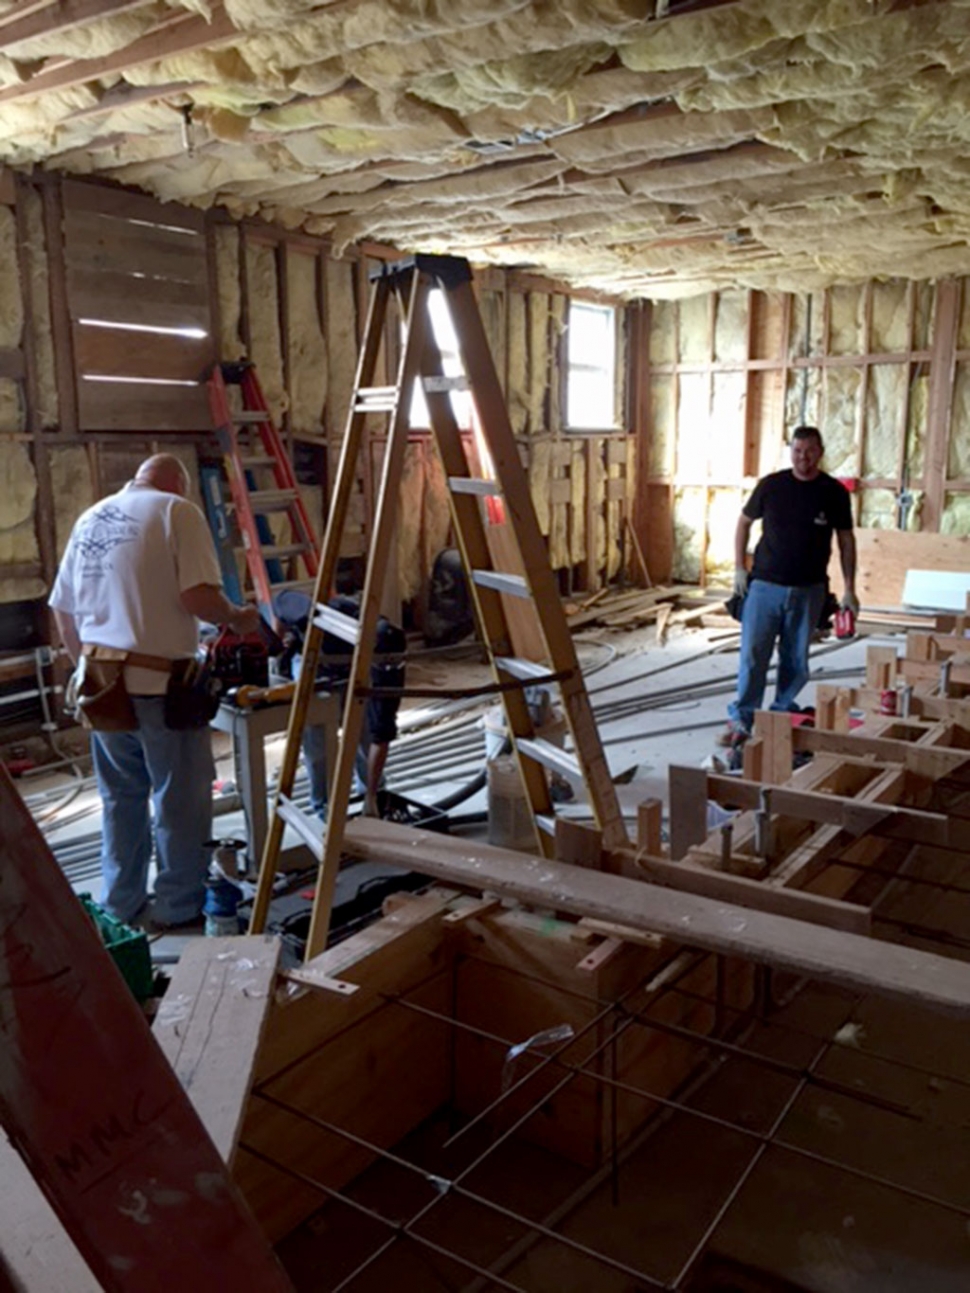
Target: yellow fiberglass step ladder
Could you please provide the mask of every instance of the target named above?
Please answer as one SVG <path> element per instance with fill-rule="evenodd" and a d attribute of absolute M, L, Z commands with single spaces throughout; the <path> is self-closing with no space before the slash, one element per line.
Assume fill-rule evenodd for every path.
<path fill-rule="evenodd" d="M 536 828 L 537 852 L 552 855 L 555 818 L 545 768 L 582 779 L 605 847 L 612 849 L 628 842 L 625 827 L 535 511 L 473 291 L 470 265 L 462 258 L 420 255 L 382 267 L 371 275 L 374 285 L 314 592 L 316 608 L 304 645 L 304 659 L 291 713 L 273 817 L 264 849 L 250 929 L 257 934 L 264 929 L 285 826 L 292 826 L 319 860 L 319 875 L 306 953 L 308 960 L 325 949 L 350 796 L 355 755 L 362 729 L 385 570 L 391 560 L 395 516 L 408 436 L 414 382 L 422 383 L 433 436 L 447 477 L 453 529 L 464 562 L 481 638 L 485 644 Z M 335 769 L 328 769 L 330 809 L 326 826 L 304 814 L 291 800 L 302 735 L 325 630 L 354 644 Z M 333 584 L 367 416 L 380 412 L 390 419 L 358 620 L 325 606 Z M 537 737 L 523 690 L 529 685 L 558 683 L 563 711 L 572 736 L 574 756 Z M 468 389 L 494 479 L 473 468 L 452 408 L 451 391 Z M 402 312 L 403 336 L 395 385 L 373 386 L 389 305 L 396 299 Z M 437 290 L 447 305 L 463 370 L 461 378 L 446 377 L 431 321 L 428 297 Z M 540 644 L 543 661 L 517 657 L 513 644 L 529 636 L 513 628 L 523 608 L 534 617 L 531 637 Z M 507 550 L 510 536 L 516 549 L 504 564 L 518 566 L 522 574 L 496 568 L 495 554 Z"/>
<path fill-rule="evenodd" d="M 254 365 L 247 362 L 215 364 L 208 381 L 210 411 L 224 459 L 237 526 L 255 600 L 272 614 L 272 596 L 285 589 L 296 588 L 312 593 L 319 566 L 317 538 L 299 490 L 292 465 L 261 388 Z M 210 517 L 224 507 L 219 481 L 210 475 L 205 484 L 218 495 L 207 494 L 206 502 Z M 224 570 L 230 568 L 236 557 L 234 548 L 219 555 Z M 231 529 L 220 516 L 217 534 L 230 535 Z M 232 401 L 229 391 L 238 386 L 241 399 Z"/>

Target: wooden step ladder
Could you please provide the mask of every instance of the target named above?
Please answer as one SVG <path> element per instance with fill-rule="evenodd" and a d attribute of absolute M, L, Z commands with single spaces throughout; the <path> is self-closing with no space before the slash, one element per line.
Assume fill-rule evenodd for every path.
<path fill-rule="evenodd" d="M 252 585 L 251 597 L 271 612 L 273 595 L 290 587 L 312 592 L 320 563 L 318 541 L 299 490 L 293 467 L 271 415 L 252 363 L 216 364 L 208 381 L 210 411 L 224 458 L 238 530 Z M 233 408 L 228 391 L 231 386 L 239 386 L 242 408 Z M 288 522 L 287 542 L 276 542 L 280 517 Z"/>
<path fill-rule="evenodd" d="M 314 592 L 316 607 L 304 645 L 302 669 L 291 712 L 272 823 L 265 845 L 250 929 L 255 933 L 264 929 L 285 826 L 291 825 L 317 857 L 320 869 L 306 954 L 310 959 L 325 949 L 357 748 L 363 725 L 384 574 L 391 560 L 395 517 L 416 380 L 424 390 L 432 432 L 447 477 L 453 529 L 466 569 L 481 638 L 485 644 L 536 828 L 537 852 L 552 855 L 556 820 L 545 768 L 583 779 L 606 849 L 628 843 L 623 820 L 533 504 L 475 298 L 469 264 L 462 258 L 419 255 L 373 272 L 374 285 Z M 327 826 L 299 811 L 291 798 L 304 727 L 325 628 L 354 644 L 336 766 L 328 771 L 330 785 Z M 334 584 L 343 533 L 367 416 L 379 411 L 390 419 L 358 621 L 336 614 L 324 606 Z M 557 683 L 575 754 L 571 755 L 536 736 L 524 688 Z M 494 479 L 473 465 L 452 410 L 451 392 L 469 389 Z M 464 376 L 446 377 L 431 322 L 428 296 L 438 290 L 448 305 Z M 396 382 L 392 387 L 373 385 L 390 303 L 399 301 L 404 329 Z M 527 658 L 515 647 L 530 637 L 540 645 L 542 662 Z M 522 609 L 531 614 L 535 622 L 522 627 Z M 497 559 L 519 569 L 497 568 Z M 504 524 L 488 523 L 501 514 Z"/>

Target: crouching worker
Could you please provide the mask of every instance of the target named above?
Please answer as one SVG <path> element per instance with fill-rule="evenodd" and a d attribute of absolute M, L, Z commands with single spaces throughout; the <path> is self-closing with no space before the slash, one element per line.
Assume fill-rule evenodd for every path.
<path fill-rule="evenodd" d="M 370 697 L 366 705 L 363 728 L 355 761 L 355 792 L 364 794 L 364 815 L 380 816 L 378 798 L 390 744 L 397 737 L 397 715 L 400 703 L 400 695 Z M 402 629 L 381 616 L 378 621 L 370 680 L 371 687 L 398 690 L 404 687 L 406 638 Z M 281 662 L 281 669 L 295 678 L 299 673 L 302 645 L 307 629 L 312 603 L 306 594 L 287 590 L 274 599 L 274 611 L 290 638 L 289 650 Z M 318 725 L 307 725 L 303 734 L 302 749 L 310 786 L 311 809 L 321 817 L 326 817 L 328 797 L 328 771 L 326 761 L 326 729 Z M 353 647 L 343 639 L 325 631 L 317 674 L 319 686 L 341 694 L 345 692 L 350 670 Z M 357 620 L 360 613 L 359 601 L 353 597 L 338 594 L 329 600 L 328 607 Z"/>
<path fill-rule="evenodd" d="M 82 677 L 78 710 L 91 733 L 94 772 L 103 807 L 101 904 L 117 919 L 163 929 L 192 923 L 201 913 L 208 856 L 204 844 L 211 834 L 211 789 L 214 770 L 207 713 L 192 711 L 192 681 L 198 674 L 199 619 L 229 625 L 242 634 L 255 631 L 260 623 L 256 608 L 234 606 L 221 591 L 221 573 L 209 527 L 201 511 L 188 499 L 189 477 L 183 464 L 174 455 L 158 454 L 143 462 L 130 483 L 84 512 L 74 526 L 49 601 L 65 648 Z M 147 909 L 147 883 L 153 836 L 150 804 L 153 811 L 157 873 L 152 909 Z"/>

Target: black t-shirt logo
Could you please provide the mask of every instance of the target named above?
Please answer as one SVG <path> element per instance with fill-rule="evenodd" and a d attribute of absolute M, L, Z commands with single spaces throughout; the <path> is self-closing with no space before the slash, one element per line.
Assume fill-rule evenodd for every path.
<path fill-rule="evenodd" d="M 820 526 L 827 526 L 829 523 L 826 514 L 823 509 L 814 519 L 814 524 Z"/>

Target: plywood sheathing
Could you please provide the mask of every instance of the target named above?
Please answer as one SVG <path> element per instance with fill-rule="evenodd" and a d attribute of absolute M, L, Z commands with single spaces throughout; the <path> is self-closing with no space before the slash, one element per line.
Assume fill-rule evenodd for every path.
<path fill-rule="evenodd" d="M 572 282 L 657 298 L 735 284 L 796 289 L 893 273 L 913 277 L 969 271 L 970 202 L 965 164 L 970 46 L 961 0 L 900 8 L 889 0 L 833 2 L 742 0 L 692 12 L 612 0 L 469 0 L 430 8 L 421 0 L 312 6 L 305 0 L 232 0 L 214 10 L 189 0 L 165 0 L 18 44 L 12 17 L 0 68 L 0 156 L 15 164 L 41 162 L 77 173 L 106 175 L 171 198 L 268 217 L 346 242 L 370 237 L 408 248 L 450 251 L 499 264 L 530 263 Z M 191 149 L 183 145 L 179 108 L 192 105 Z"/>

